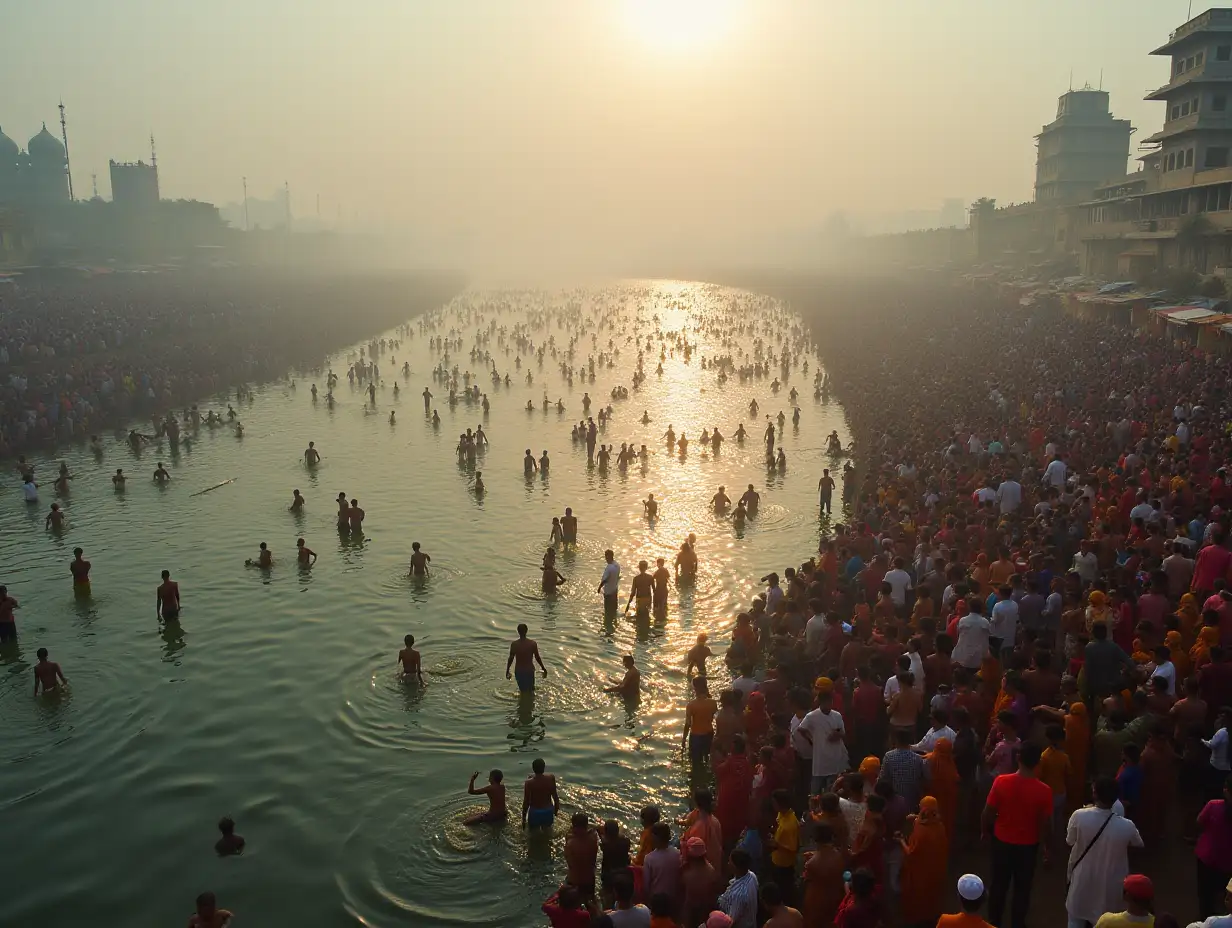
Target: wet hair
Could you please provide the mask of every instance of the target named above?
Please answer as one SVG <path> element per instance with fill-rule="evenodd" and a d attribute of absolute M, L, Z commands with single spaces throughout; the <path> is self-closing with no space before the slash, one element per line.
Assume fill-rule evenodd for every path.
<path fill-rule="evenodd" d="M 49 651 L 44 647 L 38 649 L 36 653 L 37 657 L 41 660 L 47 659 Z"/>
<path fill-rule="evenodd" d="M 407 634 L 409 635 L 404 636 L 404 642 L 407 647 L 413 647 L 415 639 L 413 635 Z"/>
<path fill-rule="evenodd" d="M 224 835 L 229 835 L 234 834 L 235 824 L 232 818 L 228 816 L 225 816 L 220 819 L 217 826 L 220 832 Z"/>
<path fill-rule="evenodd" d="M 170 575 L 170 571 L 168 570 L 161 571 L 161 576 L 163 580 L 169 579 Z"/>
<path fill-rule="evenodd" d="M 544 760 L 541 758 L 535 758 L 532 764 L 532 771 L 537 774 L 542 774 L 545 770 L 546 765 Z"/>
<path fill-rule="evenodd" d="M 494 783 L 498 784 L 502 782 L 504 777 L 503 772 L 497 768 L 493 768 L 489 774 L 489 780 Z"/>
<path fill-rule="evenodd" d="M 586 829 L 589 825 L 589 818 L 587 814 L 583 812 L 573 813 L 571 820 L 571 825 L 573 829 Z"/>

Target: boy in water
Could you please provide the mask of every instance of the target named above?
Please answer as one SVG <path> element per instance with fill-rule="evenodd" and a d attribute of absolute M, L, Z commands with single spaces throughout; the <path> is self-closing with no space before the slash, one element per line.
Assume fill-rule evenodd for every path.
<path fill-rule="evenodd" d="M 414 648 L 415 636 L 407 634 L 404 638 L 405 647 L 399 652 L 398 660 L 402 667 L 402 675 L 404 679 L 412 678 L 421 685 L 425 684 L 423 677 L 421 663 L 421 654 Z"/>
<path fill-rule="evenodd" d="M 696 644 L 687 652 L 687 659 L 686 676 L 691 676 L 693 669 L 697 668 L 699 677 L 703 678 L 707 676 L 706 662 L 713 652 L 707 645 L 707 633 L 702 633 L 697 636 Z"/>
<path fill-rule="evenodd" d="M 273 562 L 272 553 L 268 548 L 267 543 L 263 542 L 259 546 L 259 555 L 256 560 L 250 559 L 246 559 L 246 566 L 256 566 L 265 569 L 271 568 Z"/>
<path fill-rule="evenodd" d="M 487 786 L 476 788 L 475 784 L 479 771 L 472 773 L 468 784 L 467 795 L 484 795 L 488 797 L 489 809 L 485 812 L 471 816 L 464 820 L 465 825 L 476 825 L 486 823 L 501 822 L 507 819 L 506 794 L 506 789 L 503 784 L 503 772 L 499 769 L 494 769 L 489 772 Z"/>
<path fill-rule="evenodd" d="M 606 693 L 619 695 L 628 698 L 638 696 L 640 689 L 640 673 L 635 664 L 634 658 L 630 653 L 621 658 L 626 673 L 619 682 L 604 689 Z"/>
<path fill-rule="evenodd" d="M 317 561 L 317 555 L 313 550 L 307 547 L 304 538 L 298 538 L 296 543 L 297 549 L 297 560 L 298 564 L 304 567 L 310 567 Z"/>
<path fill-rule="evenodd" d="M 299 513 L 303 511 L 305 503 L 305 501 L 299 489 L 293 489 L 293 500 L 289 510 L 294 513 Z"/>
<path fill-rule="evenodd" d="M 67 681 L 63 674 L 59 664 L 48 659 L 48 650 L 40 647 L 37 652 L 38 662 L 33 669 L 35 682 L 34 687 L 34 695 L 39 696 L 40 685 L 45 695 L 57 690 L 60 683 L 67 685 Z"/>
<path fill-rule="evenodd" d="M 88 591 L 90 582 L 89 577 L 91 563 L 83 558 L 84 550 L 78 546 L 74 551 L 74 560 L 70 562 L 70 572 L 73 578 L 74 587 L 80 589 L 84 592 Z"/>

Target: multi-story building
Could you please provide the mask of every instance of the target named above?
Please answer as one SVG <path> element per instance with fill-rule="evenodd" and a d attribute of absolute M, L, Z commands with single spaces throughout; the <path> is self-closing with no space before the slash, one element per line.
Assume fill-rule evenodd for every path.
<path fill-rule="evenodd" d="M 148 212 L 157 207 L 160 198 L 157 166 L 140 161 L 134 162 L 117 162 L 113 160 L 109 162 L 112 197 L 114 203 L 118 208 L 131 212 Z"/>
<path fill-rule="evenodd" d="M 1140 171 L 1101 184 L 1084 207 L 1083 224 L 1079 236 L 1083 246 L 1082 264 L 1086 272 L 1114 276 L 1138 276 L 1155 267 L 1187 266 L 1205 274 L 1232 264 L 1232 8 L 1212 8 L 1184 23 L 1153 54 L 1170 58 L 1169 80 L 1145 98 L 1165 104 L 1163 128 L 1145 139 Z"/>
<path fill-rule="evenodd" d="M 65 149 L 60 140 L 50 133 L 44 123 L 42 130 L 29 140 L 25 151 L 20 150 L 18 145 L 0 131 L 0 204 L 17 207 L 37 209 L 52 207 L 69 202 L 68 167 Z"/>
<path fill-rule="evenodd" d="M 1043 127 L 1037 137 L 1037 156 L 1035 202 L 1048 204 L 1075 203 L 1088 198 L 1099 183 L 1126 173 L 1132 129 L 1129 120 L 1113 118 L 1109 105 L 1109 95 L 1106 91 L 1084 88 L 1065 93 L 1059 97 L 1056 120 Z"/>

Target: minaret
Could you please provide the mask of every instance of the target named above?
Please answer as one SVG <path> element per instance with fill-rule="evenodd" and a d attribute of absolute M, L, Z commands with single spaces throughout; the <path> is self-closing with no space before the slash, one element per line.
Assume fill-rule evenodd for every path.
<path fill-rule="evenodd" d="M 66 126 L 65 107 L 61 98 L 58 108 L 60 115 L 60 121 L 62 132 L 62 140 L 65 151 L 65 168 L 68 180 L 69 196 L 70 201 L 74 201 L 73 187 L 71 173 L 71 163 L 69 155 L 69 150 Z"/>

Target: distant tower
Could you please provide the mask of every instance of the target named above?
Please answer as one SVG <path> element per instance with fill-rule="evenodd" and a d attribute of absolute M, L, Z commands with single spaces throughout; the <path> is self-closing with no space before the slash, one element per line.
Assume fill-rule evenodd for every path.
<path fill-rule="evenodd" d="M 92 182 L 92 199 L 98 199 L 99 195 L 97 185 L 97 176 L 96 172 L 91 174 Z"/>
<path fill-rule="evenodd" d="M 1109 108 L 1109 93 L 1085 86 L 1078 90 L 1070 90 L 1059 97 L 1056 120 L 1043 127 L 1037 137 L 1037 168 L 1035 188 L 1035 202 L 1058 203 L 1073 203 L 1089 197 L 1095 186 L 1105 181 L 1126 175 L 1132 127 L 1128 120 L 1114 118 Z"/>
<path fill-rule="evenodd" d="M 74 200 L 73 189 L 71 175 L 71 162 L 69 156 L 69 151 L 66 126 L 65 107 L 61 98 L 58 108 L 60 116 L 60 121 L 62 132 L 62 140 L 64 147 L 65 169 L 67 175 L 68 183 L 69 201 Z"/>
<path fill-rule="evenodd" d="M 155 138 L 151 132 L 149 139 L 150 140 L 151 160 L 151 166 L 157 171 L 157 160 L 155 142 Z"/>
<path fill-rule="evenodd" d="M 243 188 L 244 229 L 245 231 L 249 231 L 249 219 L 248 200 L 246 176 L 242 178 Z"/>
<path fill-rule="evenodd" d="M 291 210 L 289 188 L 289 181 L 284 181 L 284 196 L 286 216 L 285 218 L 286 228 L 290 232 L 291 226 Z"/>

